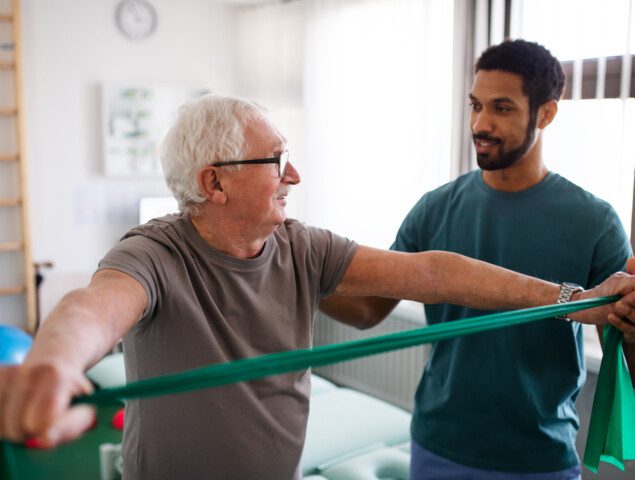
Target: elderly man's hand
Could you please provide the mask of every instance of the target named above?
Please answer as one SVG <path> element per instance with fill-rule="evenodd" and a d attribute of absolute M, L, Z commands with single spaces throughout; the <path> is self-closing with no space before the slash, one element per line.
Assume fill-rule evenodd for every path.
<path fill-rule="evenodd" d="M 572 300 L 580 300 L 604 296 L 621 295 L 621 299 L 613 304 L 577 312 L 570 315 L 572 319 L 582 323 L 602 325 L 610 323 L 623 332 L 628 341 L 635 341 L 635 304 L 635 258 L 630 258 L 627 263 L 626 272 L 617 272 L 595 288 L 583 292 L 573 297 Z"/>
<path fill-rule="evenodd" d="M 92 407 L 82 405 L 70 407 L 72 397 L 79 394 L 89 393 L 93 390 L 90 382 L 79 372 L 71 371 L 55 365 L 36 365 L 10 366 L 0 368 L 0 438 L 8 439 L 17 442 L 27 441 L 27 445 L 42 448 L 49 448 L 76 438 L 91 427 L 95 421 L 95 413 Z"/>
<path fill-rule="evenodd" d="M 629 344 L 635 344 L 635 305 L 622 300 L 615 303 L 616 313 L 611 312 L 608 316 L 608 322 L 622 332 L 624 341 Z M 635 258 L 629 258 L 626 267 L 626 274 L 635 275 Z"/>

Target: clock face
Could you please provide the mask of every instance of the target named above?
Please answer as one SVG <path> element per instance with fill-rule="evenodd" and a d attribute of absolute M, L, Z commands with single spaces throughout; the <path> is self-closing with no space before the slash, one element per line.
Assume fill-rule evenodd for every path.
<path fill-rule="evenodd" d="M 157 21 L 156 9 L 146 0 L 123 0 L 118 4 L 115 15 L 117 26 L 122 33 L 131 39 L 142 39 L 148 37 L 156 29 Z"/>

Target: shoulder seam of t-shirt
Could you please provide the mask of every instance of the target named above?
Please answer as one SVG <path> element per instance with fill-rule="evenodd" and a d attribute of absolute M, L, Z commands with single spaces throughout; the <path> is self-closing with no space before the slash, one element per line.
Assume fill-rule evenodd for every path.
<path fill-rule="evenodd" d="M 311 232 L 325 232 L 330 236 L 330 240 L 326 254 L 322 260 L 322 275 L 325 271 L 325 266 L 329 259 L 333 246 L 333 239 L 336 237 L 344 240 L 347 242 L 345 251 L 342 254 L 342 260 L 337 267 L 336 271 L 330 276 L 328 284 L 324 290 L 320 289 L 321 296 L 326 296 L 332 294 L 339 284 L 348 268 L 356 251 L 359 246 L 355 241 L 339 235 L 328 229 L 307 225 L 303 222 L 298 221 L 294 221 L 301 225 L 306 233 L 311 250 L 314 245 L 314 241 Z"/>
<path fill-rule="evenodd" d="M 155 297 L 153 302 L 152 297 L 151 290 L 147 282 L 143 277 L 143 276 L 131 269 L 126 265 L 124 265 L 119 262 L 109 261 L 103 266 L 98 266 L 96 272 L 107 269 L 110 269 L 118 271 L 128 275 L 138 282 L 143 288 L 146 294 L 148 303 L 137 323 L 148 316 L 154 309 L 153 305 L 157 300 Z M 169 289 L 171 290 L 172 286 L 170 283 Z"/>
<path fill-rule="evenodd" d="M 183 223 L 183 215 L 180 213 L 176 214 L 170 214 L 163 217 L 152 219 L 147 222 L 143 224 L 133 228 L 127 232 L 122 236 L 120 240 L 122 240 L 131 236 L 140 235 L 144 235 L 146 231 L 158 230 L 161 231 L 171 228 L 173 229 L 176 223 Z M 165 218 L 166 216 L 170 216 L 174 217 L 174 221 L 170 222 L 165 221 L 157 222 L 158 218 Z"/>
<path fill-rule="evenodd" d="M 600 228 L 596 232 L 596 236 L 594 240 L 594 257 L 600 241 L 604 235 L 608 234 L 609 230 L 609 223 L 613 223 L 613 221 L 617 215 L 614 211 L 611 205 L 606 202 L 603 202 L 607 204 L 602 206 L 607 210 L 607 214 L 602 216 L 602 224 Z M 590 282 L 590 286 L 593 287 L 605 280 L 605 279 L 609 277 L 605 277 L 602 281 L 597 278 Z M 625 258 L 623 264 L 620 268 L 624 268 L 626 264 L 627 258 Z M 617 218 L 618 222 L 622 222 Z M 603 274 L 600 278 L 604 276 Z M 595 285 L 591 284 L 595 283 Z"/>

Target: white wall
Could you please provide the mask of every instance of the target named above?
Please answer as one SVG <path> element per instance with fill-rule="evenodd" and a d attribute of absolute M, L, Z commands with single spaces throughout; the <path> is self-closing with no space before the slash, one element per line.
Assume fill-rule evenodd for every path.
<path fill-rule="evenodd" d="M 307 11 L 311 6 L 312 0 L 275 4 L 267 4 L 252 8 L 238 9 L 236 17 L 236 86 L 238 95 L 258 101 L 268 109 L 270 118 L 273 122 L 287 138 L 290 157 L 290 161 L 300 174 L 302 181 L 291 190 L 286 211 L 288 217 L 305 221 L 307 207 L 309 200 L 306 195 L 307 190 L 305 137 L 305 114 L 303 92 L 303 79 L 305 67 L 305 38 L 307 26 Z"/>
<path fill-rule="evenodd" d="M 103 175 L 101 129 L 100 85 L 104 82 L 136 82 L 166 84 L 184 83 L 205 85 L 218 92 L 234 93 L 234 10 L 207 0 L 151 0 L 158 13 L 158 28 L 150 38 L 136 42 L 126 39 L 116 28 L 114 14 L 118 0 L 22 0 L 26 152 L 29 169 L 31 220 L 34 260 L 52 260 L 55 268 L 46 273 L 42 302 L 43 313 L 47 312 L 59 293 L 88 279 L 101 257 L 127 229 L 136 224 L 138 199 L 143 196 L 169 194 L 162 179 L 129 180 L 108 178 Z"/>

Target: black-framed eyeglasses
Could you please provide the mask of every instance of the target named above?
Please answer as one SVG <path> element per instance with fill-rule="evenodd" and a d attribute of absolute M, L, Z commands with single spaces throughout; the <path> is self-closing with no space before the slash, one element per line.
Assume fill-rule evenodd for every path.
<path fill-rule="evenodd" d="M 278 165 L 278 176 L 280 177 L 284 176 L 288 162 L 289 158 L 289 153 L 287 149 L 278 155 L 273 157 L 261 159 L 239 160 L 235 161 L 223 162 L 212 163 L 211 166 L 218 167 L 233 165 L 244 164 L 274 164 L 274 163 Z"/>

